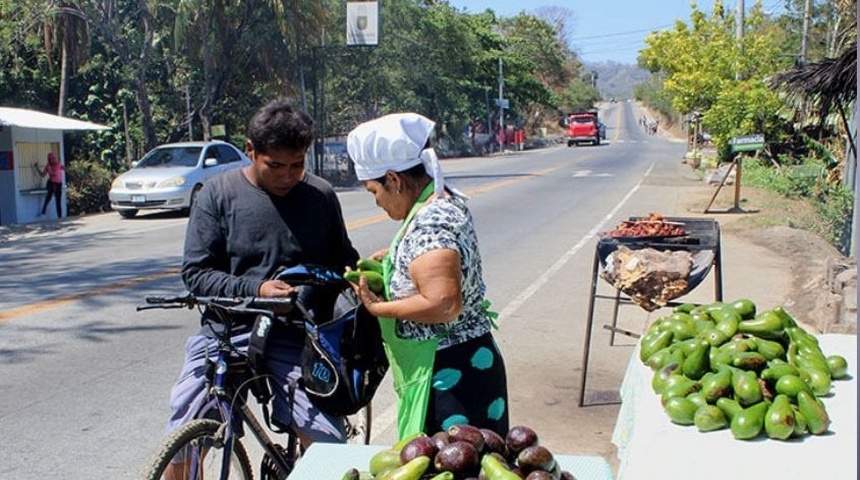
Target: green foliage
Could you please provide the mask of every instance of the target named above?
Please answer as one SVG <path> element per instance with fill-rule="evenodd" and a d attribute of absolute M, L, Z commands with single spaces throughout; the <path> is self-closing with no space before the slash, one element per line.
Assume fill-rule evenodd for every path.
<path fill-rule="evenodd" d="M 779 160 L 781 165 L 777 167 L 762 159 L 752 158 L 744 161 L 742 182 L 746 185 L 768 189 L 790 198 L 800 199 L 811 202 L 823 223 L 814 227 L 815 232 L 846 254 L 849 245 L 851 222 L 854 205 L 854 193 L 844 185 L 828 183 L 825 175 L 827 171 L 826 164 L 814 158 L 808 158 L 798 164 L 792 164 L 792 159 L 783 157 Z"/>
<path fill-rule="evenodd" d="M 113 174 L 97 162 L 90 160 L 73 160 L 68 163 L 66 170 L 68 205 L 69 215 L 79 215 L 85 213 L 110 211 L 110 203 L 108 197 L 108 193 Z"/>

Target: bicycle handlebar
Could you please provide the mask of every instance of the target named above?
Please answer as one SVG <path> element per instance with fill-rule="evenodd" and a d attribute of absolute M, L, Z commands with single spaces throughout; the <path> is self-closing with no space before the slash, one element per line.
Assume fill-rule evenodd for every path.
<path fill-rule="evenodd" d="M 146 305 L 137 306 L 136 311 L 151 309 L 192 308 L 196 306 L 204 306 L 214 308 L 228 313 L 243 314 L 285 315 L 298 305 L 295 296 L 283 297 L 230 297 L 208 296 L 196 296 L 190 293 L 179 296 L 157 296 L 145 297 Z"/>

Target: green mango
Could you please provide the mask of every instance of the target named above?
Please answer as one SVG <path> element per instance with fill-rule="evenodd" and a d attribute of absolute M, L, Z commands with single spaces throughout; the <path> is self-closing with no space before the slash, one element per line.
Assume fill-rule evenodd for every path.
<path fill-rule="evenodd" d="M 708 403 L 713 404 L 720 398 L 731 395 L 732 391 L 732 372 L 726 368 L 715 373 L 707 378 L 701 381 L 701 392 Z"/>
<path fill-rule="evenodd" d="M 672 347 L 670 346 L 659 350 L 653 354 L 647 359 L 646 363 L 652 371 L 656 371 L 665 366 L 672 360 Z"/>
<path fill-rule="evenodd" d="M 755 303 L 751 300 L 747 299 L 739 299 L 729 303 L 728 305 L 744 319 L 750 319 L 755 317 L 756 313 L 756 307 Z"/>
<path fill-rule="evenodd" d="M 384 273 L 383 272 L 383 267 L 381 262 L 377 260 L 369 258 L 362 258 L 357 261 L 356 266 L 358 270 L 365 270 L 374 271 L 380 274 Z"/>
<path fill-rule="evenodd" d="M 709 357 L 710 345 L 706 342 L 701 342 L 695 346 L 691 352 L 686 356 L 682 365 L 682 370 L 685 375 L 694 380 L 699 380 L 710 369 L 709 362 Z"/>
<path fill-rule="evenodd" d="M 455 476 L 453 472 L 449 471 L 444 471 L 439 473 L 434 476 L 429 478 L 429 480 L 455 480 Z"/>
<path fill-rule="evenodd" d="M 748 351 L 749 352 L 738 352 L 732 356 L 731 366 L 744 370 L 755 371 L 757 372 L 763 370 L 767 364 L 767 360 L 761 353 Z"/>
<path fill-rule="evenodd" d="M 795 423 L 792 436 L 796 438 L 801 437 L 806 433 L 807 429 L 807 422 L 805 417 L 800 411 L 797 405 L 791 404 L 792 408 L 795 419 Z"/>
<path fill-rule="evenodd" d="M 368 287 L 373 293 L 380 294 L 384 291 L 384 281 L 382 275 L 377 272 L 369 270 L 351 270 L 344 273 L 344 278 L 354 284 L 358 285 L 361 277 L 365 277 L 367 281 Z"/>
<path fill-rule="evenodd" d="M 768 402 L 761 401 L 748 407 L 737 413 L 731 418 L 730 425 L 730 429 L 734 438 L 744 440 L 755 438 L 761 433 L 764 423 L 764 418 L 768 408 Z"/>
<path fill-rule="evenodd" d="M 846 377 L 848 368 L 847 360 L 843 357 L 839 355 L 831 355 L 826 358 L 826 362 L 830 370 L 831 378 L 836 380 L 841 379 Z"/>
<path fill-rule="evenodd" d="M 719 348 L 723 351 L 732 352 L 742 352 L 753 351 L 755 347 L 755 343 L 747 338 L 735 336 L 733 337 Z"/>
<path fill-rule="evenodd" d="M 725 335 L 726 334 L 721 331 L 714 328 L 708 328 L 698 333 L 696 337 L 705 341 L 712 347 L 718 347 L 723 344 L 729 340 L 729 336 Z"/>
<path fill-rule="evenodd" d="M 664 404 L 671 398 L 678 397 L 685 397 L 691 393 L 699 391 L 701 385 L 696 381 L 691 379 L 683 375 L 675 374 L 671 374 L 667 380 L 661 394 L 661 403 Z"/>
<path fill-rule="evenodd" d="M 709 330 L 713 330 L 715 326 L 715 322 L 707 318 L 698 316 L 696 317 L 692 317 L 692 323 L 696 332 L 696 336 L 700 338 L 703 332 L 705 332 Z"/>
<path fill-rule="evenodd" d="M 341 478 L 341 480 L 360 480 L 360 473 L 358 469 L 354 468 L 349 468 L 351 469 L 347 470 Z"/>
<path fill-rule="evenodd" d="M 783 321 L 783 328 L 788 329 L 788 328 L 797 327 L 797 324 L 794 318 L 780 306 L 778 306 L 771 310 L 775 314 L 780 317 Z"/>
<path fill-rule="evenodd" d="M 698 304 L 692 303 L 683 303 L 685 304 L 678 305 L 673 308 L 673 312 L 679 312 L 689 314 L 693 311 L 692 310 L 699 306 Z"/>
<path fill-rule="evenodd" d="M 715 405 L 706 405 L 698 408 L 694 415 L 694 423 L 697 429 L 701 432 L 708 432 L 722 429 L 729 425 L 725 415 L 721 409 Z"/>
<path fill-rule="evenodd" d="M 806 391 L 800 391 L 797 395 L 797 402 L 798 408 L 805 418 L 807 423 L 807 428 L 810 433 L 814 435 L 820 435 L 826 432 L 829 428 L 830 420 L 828 415 L 822 403 L 810 393 Z"/>
<path fill-rule="evenodd" d="M 719 348 L 713 348 L 710 350 L 709 361 L 712 370 L 717 371 L 723 368 L 731 365 L 734 354 L 730 351 L 722 350 Z"/>
<path fill-rule="evenodd" d="M 768 362 L 768 366 L 760 372 L 760 377 L 765 380 L 774 383 L 780 378 L 785 375 L 792 375 L 799 376 L 799 372 L 797 368 L 785 362 L 772 360 Z"/>
<path fill-rule="evenodd" d="M 812 391 L 808 384 L 802 380 L 799 376 L 791 374 L 787 374 L 782 376 L 776 381 L 775 386 L 776 393 L 786 395 L 792 399 L 796 399 L 797 395 L 802 391 L 812 394 Z"/>
<path fill-rule="evenodd" d="M 678 396 L 667 399 L 663 406 L 666 413 L 673 422 L 680 425 L 694 425 L 694 417 L 698 407 L 690 400 L 684 397 L 676 397 Z"/>
<path fill-rule="evenodd" d="M 829 373 L 812 367 L 799 367 L 799 373 L 800 377 L 810 388 L 814 395 L 820 397 L 829 394 L 831 387 L 831 381 Z"/>
<path fill-rule="evenodd" d="M 709 311 L 709 315 L 713 318 L 716 323 L 719 323 L 724 320 L 729 319 L 733 319 L 739 321 L 742 319 L 739 313 L 729 306 L 725 306 L 722 308 Z"/>
<path fill-rule="evenodd" d="M 735 397 L 742 406 L 747 407 L 758 403 L 763 400 L 763 393 L 756 374 L 751 371 L 735 370 L 732 375 L 732 387 Z"/>
<path fill-rule="evenodd" d="M 661 395 L 664 389 L 669 376 L 673 374 L 675 371 L 680 369 L 680 364 L 676 363 L 671 363 L 656 371 L 655 372 L 652 378 L 651 386 L 654 393 Z"/>
<path fill-rule="evenodd" d="M 720 301 L 715 301 L 717 302 L 712 302 L 712 303 L 705 306 L 705 310 L 711 313 L 717 310 L 723 310 L 726 305 L 725 303 Z"/>
<path fill-rule="evenodd" d="M 741 320 L 739 316 L 735 315 L 729 315 L 721 319 L 716 323 L 714 328 L 718 330 L 724 334 L 727 338 L 731 338 L 736 334 L 738 330 L 738 326 Z"/>
<path fill-rule="evenodd" d="M 653 335 L 649 334 L 641 338 L 639 346 L 640 347 L 639 358 L 645 364 L 650 356 L 663 348 L 667 347 L 672 342 L 674 334 L 669 330 L 658 330 Z"/>
<path fill-rule="evenodd" d="M 499 459 L 492 455 L 488 454 L 484 454 L 481 459 L 480 463 L 481 467 L 481 472 L 485 475 L 488 480 L 521 480 L 521 477 L 509 469 Z"/>
<path fill-rule="evenodd" d="M 427 471 L 431 461 L 429 457 L 421 455 L 398 467 L 385 472 L 377 478 L 380 480 L 420 480 L 423 474 Z"/>
<path fill-rule="evenodd" d="M 762 355 L 768 361 L 775 359 L 786 359 L 786 351 L 782 344 L 778 342 L 753 336 L 751 337 L 755 344 L 755 351 Z"/>
<path fill-rule="evenodd" d="M 402 464 L 400 457 L 400 450 L 393 448 L 389 448 L 387 449 L 381 450 L 372 456 L 369 463 L 369 471 L 374 477 L 382 475 L 383 473 L 401 466 Z"/>
<path fill-rule="evenodd" d="M 769 438 L 781 440 L 786 440 L 794 433 L 795 421 L 795 416 L 788 395 L 777 394 L 772 403 L 767 410 L 764 420 L 764 427 L 766 434 Z"/>
<path fill-rule="evenodd" d="M 674 341 L 680 341 L 692 338 L 697 334 L 696 328 L 691 317 L 685 314 L 671 314 L 677 317 L 667 319 L 668 324 L 667 328 L 674 333 Z M 682 317 L 679 315 L 685 315 Z"/>
<path fill-rule="evenodd" d="M 701 391 L 697 391 L 689 394 L 685 397 L 699 408 L 708 405 L 708 403 Z"/>
<path fill-rule="evenodd" d="M 757 315 L 754 318 L 740 321 L 738 325 L 738 332 L 743 333 L 752 334 L 763 338 L 774 339 L 780 339 L 784 337 L 783 321 L 780 317 L 771 311 L 767 311 Z"/>
<path fill-rule="evenodd" d="M 743 407 L 735 399 L 727 397 L 721 397 L 716 400 L 716 405 L 725 415 L 727 419 L 731 420 L 732 418 L 743 410 Z"/>
<path fill-rule="evenodd" d="M 821 353 L 799 348 L 795 360 L 795 365 L 799 368 L 810 368 L 820 370 L 827 373 L 829 378 L 830 372 L 829 365 L 827 364 L 826 357 Z"/>

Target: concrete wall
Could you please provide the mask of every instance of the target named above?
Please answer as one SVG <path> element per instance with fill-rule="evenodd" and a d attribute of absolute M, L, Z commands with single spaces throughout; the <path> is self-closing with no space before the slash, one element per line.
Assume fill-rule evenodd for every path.
<path fill-rule="evenodd" d="M 12 126 L 4 126 L 0 132 L 0 151 L 5 152 L 12 151 L 14 168 L 10 170 L 0 170 L 0 224 L 4 225 L 34 222 L 32 221 L 56 218 L 55 208 L 50 205 L 44 218 L 39 215 L 46 192 L 44 188 L 47 179 L 41 179 L 36 188 L 24 189 L 19 188 L 19 178 L 21 169 L 33 169 L 32 164 L 37 163 L 42 167 L 47 163 L 46 154 L 49 149 L 56 152 L 62 164 L 66 165 L 63 156 L 63 130 L 45 130 Z M 20 151 L 19 147 L 21 143 L 45 144 L 45 148 L 38 150 L 46 153 L 37 159 L 31 150 Z M 64 187 L 61 204 L 63 212 L 67 212 L 66 191 Z"/>

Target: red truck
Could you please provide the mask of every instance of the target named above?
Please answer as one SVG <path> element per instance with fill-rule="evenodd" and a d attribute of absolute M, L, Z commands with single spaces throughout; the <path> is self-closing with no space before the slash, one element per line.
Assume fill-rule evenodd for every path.
<path fill-rule="evenodd" d="M 569 147 L 582 142 L 590 142 L 595 146 L 600 144 L 601 138 L 605 138 L 605 131 L 602 124 L 599 120 L 597 110 L 592 110 L 570 113 L 567 119 L 567 144 Z"/>

